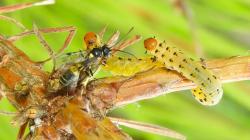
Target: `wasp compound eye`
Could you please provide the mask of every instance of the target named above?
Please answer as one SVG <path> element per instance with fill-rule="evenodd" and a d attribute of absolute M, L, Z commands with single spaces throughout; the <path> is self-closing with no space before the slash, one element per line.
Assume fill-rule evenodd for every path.
<path fill-rule="evenodd" d="M 108 48 L 105 44 L 102 48 L 103 55 L 106 57 L 110 56 L 111 52 L 110 48 Z"/>
<path fill-rule="evenodd" d="M 91 52 L 90 53 L 95 57 L 101 57 L 102 55 L 102 50 L 99 48 L 93 48 Z"/>

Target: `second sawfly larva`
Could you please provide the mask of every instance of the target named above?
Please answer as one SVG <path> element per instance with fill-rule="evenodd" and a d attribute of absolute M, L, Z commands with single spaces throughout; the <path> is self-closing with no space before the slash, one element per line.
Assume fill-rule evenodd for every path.
<path fill-rule="evenodd" d="M 193 61 L 193 59 L 187 57 L 177 48 L 171 47 L 166 44 L 165 41 L 158 43 L 158 41 L 154 38 L 149 38 L 144 41 L 144 46 L 148 52 L 152 55 L 156 62 L 157 61 L 162 62 L 167 68 L 175 70 L 183 75 L 183 76 L 192 81 L 197 85 L 197 88 L 193 89 L 192 92 L 197 101 L 204 105 L 215 105 L 221 100 L 223 93 L 222 86 L 219 79 L 209 70 L 203 65 L 201 63 L 197 63 Z"/>

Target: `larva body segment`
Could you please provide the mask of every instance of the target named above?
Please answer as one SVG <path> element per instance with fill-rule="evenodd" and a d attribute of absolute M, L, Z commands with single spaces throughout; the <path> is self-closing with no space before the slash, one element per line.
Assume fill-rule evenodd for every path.
<path fill-rule="evenodd" d="M 165 42 L 157 43 L 157 40 L 153 38 L 149 38 L 144 41 L 144 45 L 148 52 L 153 55 L 156 59 L 156 61 L 159 61 L 165 64 L 165 67 L 175 70 L 182 74 L 183 76 L 197 84 L 197 88 L 193 89 L 192 92 L 197 101 L 204 105 L 215 105 L 219 102 L 222 97 L 223 93 L 222 87 L 220 82 L 214 74 L 210 71 L 206 69 L 206 67 L 199 63 L 194 62 L 193 59 L 191 59 L 187 57 L 178 49 L 174 47 L 169 47 Z"/>
<path fill-rule="evenodd" d="M 136 73 L 146 71 L 152 68 L 157 67 L 162 67 L 164 66 L 163 63 L 159 62 L 153 62 L 155 61 L 151 59 L 153 58 L 141 58 L 141 59 L 133 57 L 122 57 L 114 56 L 114 55 L 108 59 L 107 60 L 105 64 L 102 68 L 105 70 L 109 71 L 114 75 L 130 76 L 135 74 Z"/>

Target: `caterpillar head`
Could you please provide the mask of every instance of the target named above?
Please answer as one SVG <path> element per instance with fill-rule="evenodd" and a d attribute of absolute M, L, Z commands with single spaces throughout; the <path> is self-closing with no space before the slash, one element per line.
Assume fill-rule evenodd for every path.
<path fill-rule="evenodd" d="M 100 38 L 96 33 L 92 32 L 87 32 L 89 33 L 86 33 L 84 37 L 84 41 L 86 45 L 88 50 L 92 50 L 92 49 L 97 47 L 100 46 L 101 42 Z"/>
<path fill-rule="evenodd" d="M 149 39 L 145 39 L 144 42 L 144 46 L 146 50 L 150 51 L 154 50 L 157 46 L 158 43 L 156 39 L 154 38 L 147 38 Z"/>

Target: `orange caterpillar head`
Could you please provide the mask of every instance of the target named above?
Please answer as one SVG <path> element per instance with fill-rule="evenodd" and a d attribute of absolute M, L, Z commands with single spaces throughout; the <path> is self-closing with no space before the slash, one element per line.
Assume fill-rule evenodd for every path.
<path fill-rule="evenodd" d="M 86 33 L 84 37 L 84 41 L 87 47 L 87 49 L 91 49 L 99 46 L 100 44 L 100 39 L 98 35 L 96 33 L 92 32 L 87 32 L 89 33 Z"/>
<path fill-rule="evenodd" d="M 147 38 L 149 39 L 145 39 L 144 42 L 144 46 L 146 50 L 150 51 L 154 50 L 157 46 L 157 44 L 158 44 L 156 39 L 154 38 Z"/>

